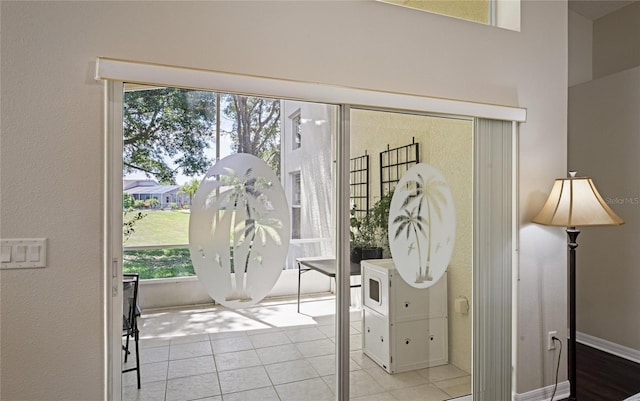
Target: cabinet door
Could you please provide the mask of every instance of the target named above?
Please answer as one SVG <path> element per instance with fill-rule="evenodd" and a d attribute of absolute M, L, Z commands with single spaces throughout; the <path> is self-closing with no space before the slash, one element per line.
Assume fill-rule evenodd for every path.
<path fill-rule="evenodd" d="M 393 367 L 396 372 L 400 372 L 428 367 L 437 366 L 448 362 L 448 342 L 446 336 L 446 322 L 444 318 L 433 318 L 399 323 L 394 326 L 392 354 L 394 365 Z"/>
<path fill-rule="evenodd" d="M 447 304 L 447 293 L 448 283 L 447 285 L 448 275 L 446 270 L 439 280 L 434 285 L 429 288 L 429 303 L 428 307 L 429 311 L 429 318 L 442 317 L 448 317 Z"/>
<path fill-rule="evenodd" d="M 391 295 L 392 299 L 391 304 L 391 313 L 392 321 L 398 322 L 423 319 L 428 317 L 429 313 L 429 297 L 430 289 L 421 289 L 415 288 L 406 283 L 397 271 L 393 271 L 392 276 Z"/>
<path fill-rule="evenodd" d="M 429 318 L 446 316 L 446 301 L 447 273 L 443 274 L 438 282 L 428 288 L 422 289 L 415 288 L 406 283 L 397 272 L 392 272 L 392 279 L 391 293 L 392 301 L 392 321 L 397 322 Z"/>
<path fill-rule="evenodd" d="M 389 357 L 390 353 L 389 324 L 388 320 L 365 307 L 363 319 L 363 352 L 378 364 L 386 370 L 390 372 L 390 361 Z"/>
<path fill-rule="evenodd" d="M 366 262 L 362 262 L 362 268 L 363 304 L 372 310 L 384 316 L 388 316 L 389 300 L 389 278 L 387 271 L 373 266 Z"/>
<path fill-rule="evenodd" d="M 448 363 L 448 322 L 447 318 L 437 317 L 439 318 L 432 318 L 427 320 L 427 337 L 429 360 L 429 366 L 436 366 Z"/>

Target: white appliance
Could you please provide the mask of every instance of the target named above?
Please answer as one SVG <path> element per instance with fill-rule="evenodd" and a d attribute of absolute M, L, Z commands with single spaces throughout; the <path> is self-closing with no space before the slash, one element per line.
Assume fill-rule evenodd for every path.
<path fill-rule="evenodd" d="M 396 270 L 392 259 L 362 260 L 363 312 L 363 352 L 389 373 L 396 373 L 440 365 L 448 363 L 448 323 L 447 300 L 447 272 L 444 273 L 438 282 L 426 289 L 417 289 L 407 284 Z"/>

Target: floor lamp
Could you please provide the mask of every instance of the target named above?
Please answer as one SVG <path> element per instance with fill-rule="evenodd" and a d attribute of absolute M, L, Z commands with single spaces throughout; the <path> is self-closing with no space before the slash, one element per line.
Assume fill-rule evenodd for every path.
<path fill-rule="evenodd" d="M 570 172 L 569 177 L 556 179 L 548 198 L 541 211 L 534 218 L 532 222 L 549 226 L 558 226 L 565 227 L 568 235 L 569 270 L 569 328 L 568 351 L 568 373 L 570 384 L 570 395 L 569 400 L 576 401 L 576 249 L 578 245 L 576 241 L 580 231 L 577 227 L 586 226 L 601 226 L 620 225 L 625 223 L 607 205 L 598 192 L 591 178 L 587 177 L 576 177 L 574 172 Z"/>

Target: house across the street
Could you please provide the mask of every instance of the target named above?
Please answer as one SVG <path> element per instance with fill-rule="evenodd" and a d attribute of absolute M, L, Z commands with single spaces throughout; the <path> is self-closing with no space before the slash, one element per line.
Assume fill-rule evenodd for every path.
<path fill-rule="evenodd" d="M 181 185 L 162 185 L 153 180 L 123 180 L 123 191 L 129 195 L 133 196 L 134 200 L 144 200 L 154 199 L 158 200 L 160 209 L 170 207 L 172 203 L 178 205 L 190 203 L 188 194 L 180 192 Z"/>

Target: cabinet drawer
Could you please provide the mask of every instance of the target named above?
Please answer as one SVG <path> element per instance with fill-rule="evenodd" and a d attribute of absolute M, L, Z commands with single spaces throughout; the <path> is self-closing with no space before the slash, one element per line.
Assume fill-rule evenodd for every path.
<path fill-rule="evenodd" d="M 388 320 L 369 310 L 364 307 L 363 326 L 363 352 L 373 360 L 388 371 L 390 367 L 389 357 L 391 345 L 390 341 Z"/>

